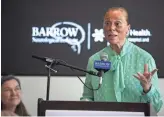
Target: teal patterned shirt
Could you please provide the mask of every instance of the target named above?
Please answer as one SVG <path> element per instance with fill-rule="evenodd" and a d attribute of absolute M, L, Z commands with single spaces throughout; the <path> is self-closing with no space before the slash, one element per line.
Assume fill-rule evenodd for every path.
<path fill-rule="evenodd" d="M 114 52 L 110 46 L 108 46 L 103 49 L 90 57 L 88 63 L 87 70 L 89 70 L 96 71 L 93 64 L 95 60 L 100 60 L 100 55 L 103 51 L 104 52 L 108 54 L 108 59 L 111 63 L 111 69 L 105 73 L 103 75 L 103 79 L 101 87 L 97 90 L 93 91 L 84 86 L 83 96 L 82 96 L 81 100 L 98 101 L 119 102 L 139 102 L 143 103 L 150 102 L 153 106 L 157 113 L 160 110 L 163 104 L 163 101 L 160 94 L 158 84 L 158 78 L 157 73 L 154 74 L 152 78 L 152 85 L 151 89 L 147 94 L 143 94 L 143 89 L 141 85 L 140 86 L 140 81 L 133 76 L 133 75 L 138 73 L 137 72 L 143 73 L 144 71 L 144 64 L 148 64 L 149 70 L 150 71 L 151 71 L 157 67 L 153 58 L 149 53 L 135 45 L 127 40 L 126 41 L 119 56 L 115 51 Z M 87 74 L 86 75 L 85 84 L 89 87 L 95 89 L 98 87 L 99 83 L 99 77 Z"/>

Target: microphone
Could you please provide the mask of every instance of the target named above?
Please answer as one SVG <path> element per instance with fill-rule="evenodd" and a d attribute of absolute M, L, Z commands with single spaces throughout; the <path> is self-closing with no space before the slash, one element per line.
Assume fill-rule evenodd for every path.
<path fill-rule="evenodd" d="M 46 57 L 42 57 L 34 55 L 32 55 L 32 58 L 38 59 L 44 62 L 52 63 L 57 61 L 57 60 L 50 58 Z"/>
<path fill-rule="evenodd" d="M 94 63 L 94 68 L 98 71 L 98 75 L 100 78 L 100 80 L 99 85 L 103 84 L 102 83 L 102 78 L 103 74 L 109 70 L 110 70 L 111 66 L 111 62 L 108 61 L 108 55 L 106 53 L 102 52 L 100 56 L 100 59 L 102 60 L 95 60 Z"/>
<path fill-rule="evenodd" d="M 42 57 L 34 55 L 32 55 L 32 58 L 38 59 L 44 62 L 46 62 L 50 64 L 52 63 L 52 65 L 59 65 L 67 67 L 72 69 L 81 71 L 87 73 L 91 75 L 98 76 L 98 73 L 90 70 L 91 71 L 88 71 L 84 69 L 78 67 L 68 64 L 64 61 L 59 59 L 54 59 L 46 57 Z M 54 70 L 53 69 L 47 66 L 46 67 L 52 70 L 53 72 Z"/>

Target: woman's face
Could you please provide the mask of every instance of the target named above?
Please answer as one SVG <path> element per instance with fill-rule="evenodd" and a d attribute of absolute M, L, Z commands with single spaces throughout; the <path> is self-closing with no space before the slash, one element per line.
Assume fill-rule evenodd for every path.
<path fill-rule="evenodd" d="M 4 107 L 9 107 L 16 106 L 20 103 L 21 99 L 21 91 L 20 87 L 18 83 L 15 79 L 11 79 L 13 80 L 9 80 L 4 83 L 1 87 L 1 97 L 2 103 L 6 106 Z"/>
<path fill-rule="evenodd" d="M 119 44 L 124 43 L 124 42 L 126 38 L 126 36 L 130 28 L 130 24 L 129 26 L 128 23 L 127 24 L 125 13 L 119 10 L 116 10 L 112 11 L 108 11 L 105 16 L 104 21 L 104 26 L 103 24 L 104 30 L 104 32 L 106 40 L 111 44 Z"/>

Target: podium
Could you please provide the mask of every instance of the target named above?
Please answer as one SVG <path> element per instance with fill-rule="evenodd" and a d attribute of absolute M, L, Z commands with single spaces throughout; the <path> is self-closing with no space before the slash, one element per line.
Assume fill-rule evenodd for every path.
<path fill-rule="evenodd" d="M 74 115 L 79 116 L 81 115 L 86 116 L 90 115 L 93 116 L 101 115 L 100 116 L 108 115 L 109 116 L 117 116 L 121 115 L 126 116 L 156 116 L 156 113 L 153 112 L 151 107 L 150 104 L 146 103 L 134 103 L 116 102 L 98 102 L 80 101 L 52 101 L 54 100 L 46 101 L 42 100 L 44 99 L 39 98 L 38 101 L 38 116 L 76 116 Z"/>

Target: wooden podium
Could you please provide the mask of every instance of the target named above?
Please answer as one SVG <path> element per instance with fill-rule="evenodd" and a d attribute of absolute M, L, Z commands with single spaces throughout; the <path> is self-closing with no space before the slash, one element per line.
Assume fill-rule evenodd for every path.
<path fill-rule="evenodd" d="M 114 112 L 139 112 L 144 113 L 144 116 L 156 116 L 156 114 L 152 109 L 150 105 L 151 104 L 145 103 L 126 103 L 120 102 L 122 103 L 116 102 L 96 102 L 78 101 L 45 101 L 43 99 L 39 98 L 38 101 L 38 116 L 45 116 L 46 114 L 46 110 L 72 110 L 76 111 L 80 110 L 85 111 L 93 111 Z"/>

